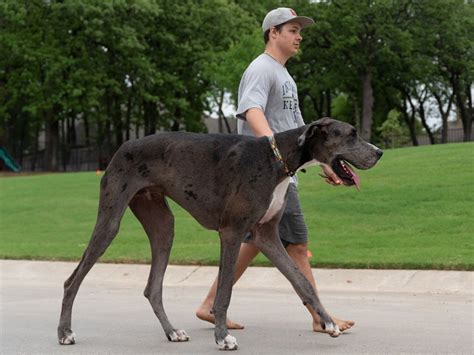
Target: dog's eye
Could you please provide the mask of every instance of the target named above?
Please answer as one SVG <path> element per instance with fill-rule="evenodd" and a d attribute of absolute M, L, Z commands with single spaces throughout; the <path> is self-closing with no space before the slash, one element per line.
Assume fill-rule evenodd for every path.
<path fill-rule="evenodd" d="M 335 130 L 333 132 L 336 137 L 337 137 L 341 136 L 341 131 L 337 129 L 333 129 Z"/>
<path fill-rule="evenodd" d="M 350 136 L 355 138 L 357 135 L 357 133 L 355 129 L 354 129 L 352 130 L 351 131 Z"/>

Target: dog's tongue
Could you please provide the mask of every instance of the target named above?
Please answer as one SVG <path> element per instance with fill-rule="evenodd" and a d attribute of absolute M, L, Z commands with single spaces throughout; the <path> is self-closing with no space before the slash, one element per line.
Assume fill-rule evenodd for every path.
<path fill-rule="evenodd" d="M 349 165 L 350 164 L 344 164 L 344 168 L 345 167 L 347 172 L 348 172 L 352 175 L 351 177 L 354 183 L 357 190 L 360 191 L 360 179 L 358 175 L 353 171 Z"/>

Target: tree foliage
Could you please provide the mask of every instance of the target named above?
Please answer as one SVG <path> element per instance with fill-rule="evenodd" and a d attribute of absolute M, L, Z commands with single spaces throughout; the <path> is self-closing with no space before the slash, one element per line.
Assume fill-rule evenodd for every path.
<path fill-rule="evenodd" d="M 329 115 L 355 124 L 363 136 L 374 141 L 387 139 L 383 135 L 395 122 L 390 112 L 396 111 L 414 145 L 421 126 L 436 141 L 432 127 L 427 123 L 430 105 L 438 107 L 445 142 L 448 117 L 455 109 L 463 124 L 465 141 L 470 139 L 472 127 L 472 83 L 474 75 L 474 6 L 462 0 L 349 0 L 291 1 L 282 5 L 280 1 L 185 0 L 181 1 L 155 0 L 2 0 L 0 6 L 0 144 L 5 145 L 20 161 L 23 154 L 38 153 L 40 134 L 45 134 L 45 167 L 49 170 L 62 169 L 72 149 L 78 145 L 76 127 L 79 122 L 85 127 L 85 143 L 100 152 L 99 160 L 105 165 L 113 152 L 125 140 L 160 130 L 183 130 L 204 132 L 203 113 L 215 110 L 221 119 L 228 120 L 223 112 L 224 96 L 230 94 L 235 104 L 240 76 L 249 62 L 264 49 L 260 25 L 267 11 L 278 6 L 291 6 L 300 14 L 314 17 L 316 24 L 304 30 L 303 51 L 286 65 L 298 84 L 302 112 L 307 122 Z"/>

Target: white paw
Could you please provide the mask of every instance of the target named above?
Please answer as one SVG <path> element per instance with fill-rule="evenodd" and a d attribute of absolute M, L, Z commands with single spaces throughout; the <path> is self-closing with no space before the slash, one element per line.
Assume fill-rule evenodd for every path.
<path fill-rule="evenodd" d="M 71 334 L 66 335 L 63 337 L 59 339 L 59 344 L 64 345 L 71 345 L 75 344 L 75 334 L 73 333 L 69 333 Z"/>
<path fill-rule="evenodd" d="M 331 322 L 327 322 L 326 324 L 325 322 L 325 329 L 329 334 L 332 337 L 337 337 L 342 334 L 342 333 L 337 325 Z"/>
<path fill-rule="evenodd" d="M 217 342 L 220 351 L 221 350 L 236 350 L 238 349 L 238 345 L 235 337 L 234 337 L 229 334 L 222 340 Z"/>
<path fill-rule="evenodd" d="M 190 338 L 184 330 L 175 329 L 170 333 L 168 335 L 168 339 L 172 342 L 181 342 L 188 341 Z"/>

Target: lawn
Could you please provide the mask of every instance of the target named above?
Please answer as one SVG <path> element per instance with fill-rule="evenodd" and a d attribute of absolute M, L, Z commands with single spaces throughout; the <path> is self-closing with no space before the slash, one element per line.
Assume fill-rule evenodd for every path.
<path fill-rule="evenodd" d="M 300 173 L 300 196 L 310 232 L 311 265 L 320 267 L 447 269 L 474 270 L 474 143 L 463 143 L 387 150 L 378 165 L 369 171 L 360 171 L 363 189 L 359 192 L 352 188 L 329 186 L 318 177 L 320 167 L 309 168 L 306 174 Z M 50 260 L 79 260 L 88 242 L 96 219 L 100 177 L 94 172 L 50 174 L 0 178 L 0 258 Z M 170 263 L 218 265 L 219 251 L 219 239 L 216 232 L 205 230 L 177 205 L 172 204 L 176 219 L 176 234 Z M 148 241 L 141 227 L 132 214 L 128 210 L 122 222 L 120 233 L 101 259 L 107 262 L 149 262 L 150 256 Z M 254 265 L 269 265 L 268 260 L 261 255 L 254 261 Z"/>

